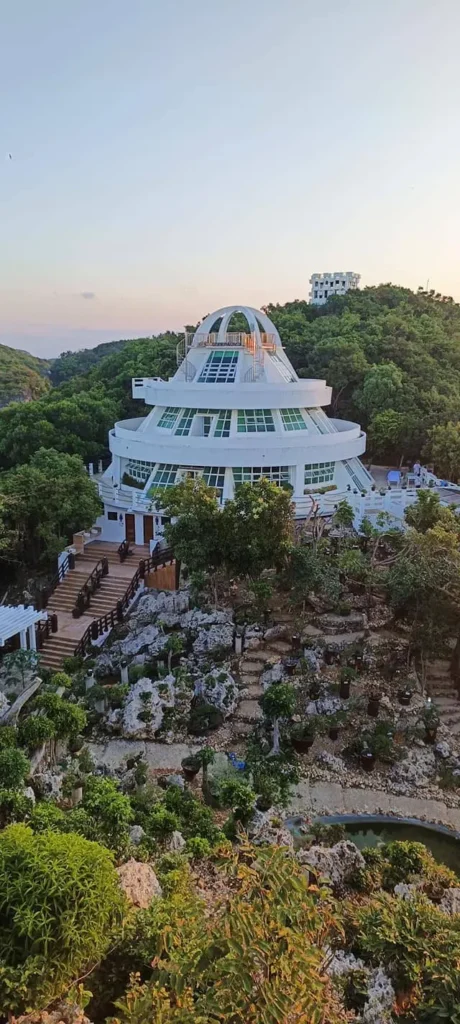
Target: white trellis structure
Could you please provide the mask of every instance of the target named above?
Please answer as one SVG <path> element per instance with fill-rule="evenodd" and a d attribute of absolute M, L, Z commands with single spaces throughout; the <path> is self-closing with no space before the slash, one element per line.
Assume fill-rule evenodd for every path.
<path fill-rule="evenodd" d="M 19 636 L 21 649 L 36 650 L 36 635 L 35 628 L 37 623 L 46 620 L 48 616 L 46 611 L 38 611 L 32 606 L 17 605 L 19 606 L 4 605 L 6 606 L 0 606 L 0 649 L 4 647 L 7 641 L 15 636 Z"/>

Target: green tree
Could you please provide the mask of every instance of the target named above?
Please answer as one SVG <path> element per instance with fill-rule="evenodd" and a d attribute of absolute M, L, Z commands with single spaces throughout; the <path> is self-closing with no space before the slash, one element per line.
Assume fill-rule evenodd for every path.
<path fill-rule="evenodd" d="M 29 761 L 23 752 L 19 749 L 15 747 L 7 747 L 4 749 L 0 749 L 0 788 L 13 790 L 21 787 L 30 769 Z"/>
<path fill-rule="evenodd" d="M 260 699 L 260 703 L 265 716 L 271 720 L 273 725 L 273 743 L 271 755 L 278 755 L 280 751 L 280 719 L 288 718 L 293 714 L 295 707 L 295 693 L 294 688 L 289 684 L 280 682 L 271 684 Z"/>
<path fill-rule="evenodd" d="M 86 779 L 84 790 L 82 808 L 93 820 L 96 827 L 98 839 L 115 851 L 121 851 L 127 843 L 129 831 L 128 827 L 133 818 L 133 814 L 129 798 L 121 793 L 113 780 L 94 776 Z"/>
<path fill-rule="evenodd" d="M 37 707 L 44 711 L 49 720 L 53 723 L 55 731 L 56 739 L 74 738 L 86 728 L 87 713 L 83 708 L 64 699 L 53 692 L 48 692 L 40 695 L 36 700 Z"/>
<path fill-rule="evenodd" d="M 445 530 L 456 532 L 460 532 L 460 522 L 452 509 L 443 507 L 438 493 L 432 490 L 422 489 L 417 492 L 417 500 L 405 510 L 405 521 L 417 531 L 423 533 L 439 524 Z"/>
<path fill-rule="evenodd" d="M 355 393 L 353 398 L 359 410 L 363 412 L 367 422 L 378 413 L 388 410 L 396 410 L 399 406 L 399 402 L 403 394 L 403 387 L 404 375 L 401 369 L 392 362 L 388 362 L 370 367 L 360 388 Z"/>
<path fill-rule="evenodd" d="M 293 528 L 293 505 L 288 491 L 263 478 L 253 484 L 245 483 L 237 487 L 234 499 L 226 503 L 221 513 L 222 525 L 222 539 L 224 544 L 225 562 L 228 573 L 256 577 L 265 569 L 283 566 L 290 547 Z"/>
<path fill-rule="evenodd" d="M 172 547 L 178 559 L 186 565 L 190 573 L 210 573 L 216 586 L 216 574 L 223 564 L 223 539 L 221 514 L 216 499 L 216 491 L 210 487 L 201 479 L 188 479 L 164 493 L 160 502 L 166 514 L 176 520 L 166 525 L 165 534 L 168 542 Z"/>
<path fill-rule="evenodd" d="M 436 471 L 438 475 L 458 484 L 460 476 L 460 422 L 449 422 L 443 425 L 434 426 L 429 430 L 427 443 L 425 451 L 433 461 Z"/>
<path fill-rule="evenodd" d="M 3 1012 L 23 1013 L 32 1008 L 39 1010 L 62 994 L 79 974 L 97 962 L 109 947 L 116 927 L 121 918 L 124 903 L 109 851 L 76 835 L 60 835 L 48 831 L 37 835 L 24 825 L 18 824 L 10 826 L 0 833 L 0 945 L 2 953 L 0 968 L 0 1003 Z"/>
<path fill-rule="evenodd" d="M 59 453 L 54 450 L 39 449 L 27 465 L 21 465 L 0 476 L 0 490 L 11 502 L 6 511 L 5 527 L 14 531 L 17 538 L 13 553 L 15 557 L 31 566 L 49 563 L 70 541 L 74 532 L 89 528 L 100 513 L 101 506 L 93 481 L 89 478 L 79 457 Z"/>
<path fill-rule="evenodd" d="M 107 394 L 104 388 L 99 386 L 95 390 L 65 397 L 54 391 L 46 397 L 34 402 L 12 404 L 0 410 L 0 468 L 7 469 L 29 461 L 40 448 L 53 449 L 69 455 L 79 455 L 85 463 L 96 460 L 107 451 L 107 432 L 117 417 L 117 407 Z"/>

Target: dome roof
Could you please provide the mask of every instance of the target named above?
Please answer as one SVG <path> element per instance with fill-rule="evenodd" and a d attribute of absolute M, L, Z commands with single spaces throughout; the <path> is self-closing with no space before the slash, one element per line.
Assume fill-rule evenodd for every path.
<path fill-rule="evenodd" d="M 268 316 L 262 311 L 252 307 L 241 305 L 232 305 L 220 309 L 206 316 L 198 326 L 192 346 L 199 344 L 199 339 L 205 334 L 217 333 L 217 344 L 223 344 L 228 330 L 228 326 L 233 315 L 239 313 L 243 314 L 247 320 L 249 332 L 255 334 L 256 344 L 262 346 L 262 335 L 268 335 L 275 346 L 281 348 L 281 341 L 275 326 Z"/>

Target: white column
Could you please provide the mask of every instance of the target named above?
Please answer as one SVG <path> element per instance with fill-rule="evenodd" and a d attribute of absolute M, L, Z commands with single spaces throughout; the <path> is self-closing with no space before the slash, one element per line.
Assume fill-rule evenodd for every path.
<path fill-rule="evenodd" d="M 223 504 L 224 502 L 234 497 L 233 474 L 231 468 L 226 468 L 225 473 L 224 480 L 224 484 L 222 498 Z"/>
<path fill-rule="evenodd" d="M 36 641 L 35 624 L 28 626 L 29 638 L 29 646 L 30 650 L 36 650 Z"/>
<path fill-rule="evenodd" d="M 291 481 L 294 487 L 294 496 L 301 497 L 304 493 L 304 462 L 297 464 L 294 468 L 294 477 L 292 481 Z"/>
<path fill-rule="evenodd" d="M 27 631 L 25 630 L 21 630 L 19 636 L 20 634 L 20 645 L 21 649 L 27 649 Z"/>
<path fill-rule="evenodd" d="M 121 484 L 121 461 L 119 455 L 114 455 L 112 459 L 112 476 L 114 483 Z"/>

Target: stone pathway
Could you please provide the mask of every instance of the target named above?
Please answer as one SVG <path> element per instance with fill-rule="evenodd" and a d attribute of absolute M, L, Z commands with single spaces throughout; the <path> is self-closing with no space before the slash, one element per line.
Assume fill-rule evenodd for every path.
<path fill-rule="evenodd" d="M 255 649 L 247 649 L 242 656 L 239 663 L 239 671 L 241 682 L 241 687 L 245 692 L 245 696 L 239 705 L 232 719 L 233 733 L 235 739 L 248 734 L 255 723 L 262 718 L 262 711 L 259 702 L 264 690 L 261 680 L 261 676 L 266 669 L 288 655 L 292 652 L 292 646 L 287 640 L 280 638 L 261 642 L 260 646 Z"/>
<path fill-rule="evenodd" d="M 460 808 L 449 808 L 442 801 L 431 799 L 392 795 L 381 790 L 346 788 L 337 783 L 329 782 L 312 782 L 303 779 L 298 785 L 289 806 L 289 813 L 310 815 L 339 814 L 388 814 L 397 817 L 408 817 L 446 825 L 460 831 Z"/>
<path fill-rule="evenodd" d="M 103 764 L 108 768 L 113 770 L 126 763 L 126 759 L 142 753 L 151 769 L 155 770 L 174 771 L 180 769 L 182 759 L 197 750 L 200 746 L 181 743 L 163 744 L 153 740 L 137 740 L 113 739 L 103 743 L 87 743 L 88 749 L 96 764 Z"/>
<path fill-rule="evenodd" d="M 460 704 L 458 692 L 453 683 L 450 668 L 450 663 L 448 659 L 435 659 L 427 663 L 426 670 L 426 684 L 428 693 L 439 707 L 441 716 L 441 722 L 455 738 L 460 738 Z"/>

